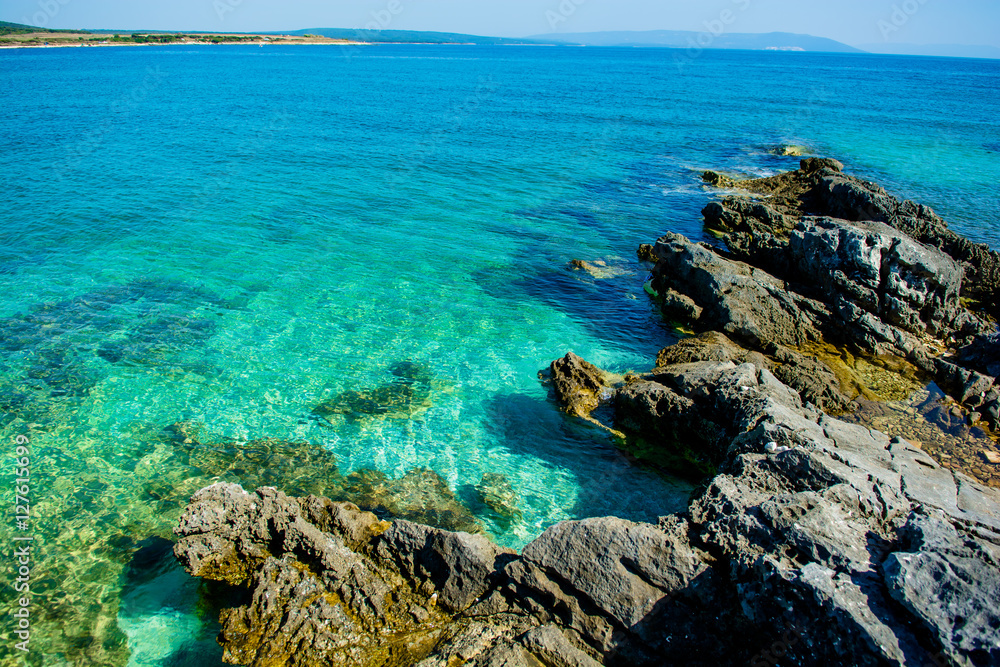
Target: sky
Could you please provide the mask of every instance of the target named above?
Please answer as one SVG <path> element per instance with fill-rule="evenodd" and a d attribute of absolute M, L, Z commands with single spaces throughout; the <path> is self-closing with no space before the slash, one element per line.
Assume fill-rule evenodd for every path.
<path fill-rule="evenodd" d="M 373 28 L 458 32 L 483 35 L 518 37 L 555 32 L 589 32 L 611 30 L 686 30 L 703 31 L 723 26 L 727 32 L 794 32 L 826 37 L 853 45 L 886 43 L 1000 45 L 1000 1 L 996 0 L 0 0 L 0 20 L 57 28 L 249 32 L 293 30 L 311 28 Z"/>

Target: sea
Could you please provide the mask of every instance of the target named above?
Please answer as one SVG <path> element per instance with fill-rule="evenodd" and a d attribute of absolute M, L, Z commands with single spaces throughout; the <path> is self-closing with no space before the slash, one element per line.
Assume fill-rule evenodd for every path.
<path fill-rule="evenodd" d="M 843 161 L 848 171 L 933 208 L 961 234 L 1000 249 L 1000 61 L 890 56 L 662 49 L 422 45 L 326 46 L 171 45 L 161 47 L 0 50 L 0 429 L 2 664 L 184 666 L 221 665 L 217 614 L 234 594 L 186 575 L 172 557 L 173 530 L 190 495 L 215 481 L 274 487 L 293 495 L 317 493 L 447 525 L 456 517 L 517 550 L 556 522 L 606 514 L 644 522 L 685 507 L 693 482 L 635 462 L 604 432 L 561 412 L 539 372 L 570 350 L 614 373 L 650 370 L 657 351 L 684 335 L 661 317 L 643 288 L 648 272 L 635 251 L 669 230 L 705 241 L 700 210 L 719 193 L 702 184 L 704 169 L 756 177 L 794 169 L 800 158 L 780 155 L 786 145 Z"/>

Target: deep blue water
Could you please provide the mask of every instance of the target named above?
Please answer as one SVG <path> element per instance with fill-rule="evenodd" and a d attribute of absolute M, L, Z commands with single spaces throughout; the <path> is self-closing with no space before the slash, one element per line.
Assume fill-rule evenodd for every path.
<path fill-rule="evenodd" d="M 559 520 L 609 514 L 644 521 L 684 506 L 689 487 L 633 465 L 602 436 L 558 413 L 536 373 L 569 349 L 615 371 L 649 369 L 657 350 L 676 339 L 643 292 L 645 270 L 634 260 L 635 247 L 670 229 L 701 238 L 701 209 L 713 195 L 698 178 L 704 168 L 759 176 L 795 167 L 797 160 L 770 153 L 781 144 L 803 144 L 902 195 L 932 206 L 963 234 L 1000 248 L 999 62 L 882 56 L 708 51 L 691 61 L 670 50 L 428 46 L 330 47 L 173 46 L 141 48 L 0 50 L 0 185 L 0 409 L 4 458 L 13 457 L 16 436 L 30 438 L 32 514 L 27 531 L 18 532 L 10 511 L 0 537 L 33 535 L 31 664 L 211 665 L 218 661 L 212 609 L 168 555 L 171 530 L 188 495 L 219 477 L 253 486 L 263 481 L 296 492 L 322 485 L 330 457 L 231 463 L 246 442 L 271 438 L 334 454 L 340 475 L 367 468 L 397 478 L 416 468 L 433 468 L 498 541 L 517 548 Z M 311 410 L 344 391 L 399 384 L 391 369 L 403 361 L 421 364 L 432 375 L 427 398 L 404 415 L 318 419 Z M 479 502 L 473 487 L 488 472 L 504 473 L 515 492 L 520 514 L 507 522 Z M 202 451 L 184 451 L 163 429 L 181 420 L 202 425 Z M 607 275 L 596 279 L 568 267 L 571 259 L 606 262 Z M 11 472 L 1 483 L 6 505 L 14 507 Z M 201 459 L 207 454 L 228 462 L 223 474 Z"/>

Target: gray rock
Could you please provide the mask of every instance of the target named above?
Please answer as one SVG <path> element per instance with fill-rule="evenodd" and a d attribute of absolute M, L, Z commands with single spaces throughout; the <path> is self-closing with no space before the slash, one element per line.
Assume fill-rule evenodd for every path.
<path fill-rule="evenodd" d="M 902 532 L 904 549 L 890 555 L 884 565 L 884 576 L 891 596 L 908 610 L 940 644 L 947 658 L 957 664 L 995 664 L 1000 662 L 1000 628 L 997 611 L 1000 606 L 1000 571 L 995 560 L 960 535 L 953 526 L 941 516 L 914 515 Z"/>
<path fill-rule="evenodd" d="M 937 334 L 949 331 L 960 309 L 958 300 L 962 282 L 962 271 L 956 263 L 939 250 L 918 243 L 883 223 L 850 223 L 829 218 L 805 219 L 790 236 L 788 246 L 790 260 L 801 276 L 806 277 L 836 306 L 840 300 L 856 305 L 887 323 L 913 333 Z"/>
<path fill-rule="evenodd" d="M 974 298 L 995 317 L 1000 313 L 1000 306 L 994 297 L 1000 290 L 1000 253 L 990 250 L 988 246 L 971 242 L 948 228 L 947 224 L 929 208 L 909 201 L 899 201 L 875 184 L 841 174 L 827 174 L 819 180 L 814 191 L 815 200 L 820 204 L 818 213 L 851 221 L 874 221 L 886 223 L 922 243 L 940 249 L 962 265 L 966 276 L 965 295 Z"/>
<path fill-rule="evenodd" d="M 722 331 L 739 342 L 756 347 L 772 342 L 789 346 L 799 346 L 808 341 L 822 338 L 820 330 L 830 313 L 824 305 L 789 291 L 785 283 L 762 271 L 745 264 L 724 259 L 708 247 L 692 243 L 678 234 L 668 234 L 657 241 L 655 252 L 659 260 L 654 270 L 654 288 L 661 294 L 672 290 L 687 297 L 703 310 L 698 325 Z"/>
<path fill-rule="evenodd" d="M 564 522 L 551 527 L 524 549 L 522 556 L 524 560 L 555 576 L 622 627 L 629 628 L 639 623 L 662 600 L 673 592 L 683 588 L 706 568 L 702 555 L 692 548 L 682 530 L 669 534 L 655 526 L 608 517 L 574 522 Z"/>
<path fill-rule="evenodd" d="M 384 562 L 395 562 L 400 571 L 409 579 L 429 583 L 437 597 L 436 603 L 449 613 L 457 613 L 465 610 L 490 587 L 492 575 L 502 566 L 501 557 L 515 555 L 512 551 L 500 548 L 484 536 L 464 533 L 451 533 L 404 521 L 397 521 L 373 543 L 374 555 Z"/>

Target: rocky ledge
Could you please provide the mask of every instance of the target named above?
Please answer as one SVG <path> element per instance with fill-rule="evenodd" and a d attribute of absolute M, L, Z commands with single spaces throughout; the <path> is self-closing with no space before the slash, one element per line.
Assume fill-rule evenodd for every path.
<path fill-rule="evenodd" d="M 893 226 L 910 206 L 896 202 L 894 219 L 854 221 L 812 208 L 822 179 L 835 178 L 844 193 L 882 195 L 842 174 L 838 163 L 810 161 L 772 184 L 716 182 L 751 194 L 723 200 L 722 211 L 747 211 L 729 229 L 726 248 L 703 245 L 669 234 L 652 246 L 653 291 L 667 315 L 703 332 L 661 352 L 651 373 L 615 377 L 570 354 L 551 366 L 552 390 L 570 414 L 594 421 L 707 474 L 686 511 L 646 525 L 608 517 L 554 525 L 517 554 L 495 546 L 487 537 L 378 518 L 354 505 L 313 496 L 293 498 L 267 486 L 250 493 L 235 485 L 217 483 L 194 494 L 181 521 L 174 553 L 192 574 L 249 589 L 247 600 L 223 613 L 221 639 L 227 661 L 244 665 L 537 666 L 712 664 L 1000 665 L 1000 492 L 943 467 L 916 444 L 836 417 L 886 390 L 872 377 L 939 378 L 966 408 L 963 419 L 995 418 L 997 339 L 991 324 L 960 301 L 972 270 L 989 273 L 971 251 L 956 257 Z M 935 220 L 924 208 L 915 220 Z M 880 373 L 862 372 L 861 360 Z"/>

